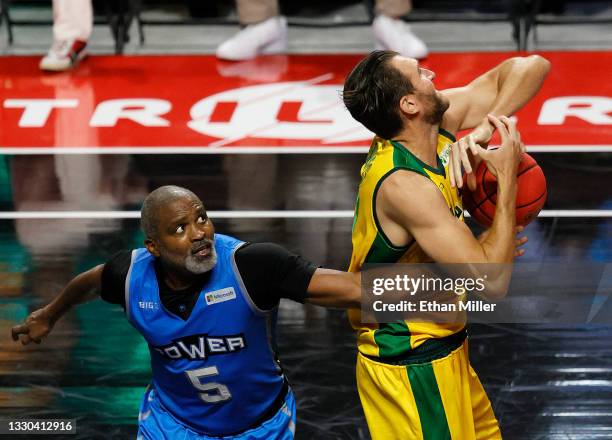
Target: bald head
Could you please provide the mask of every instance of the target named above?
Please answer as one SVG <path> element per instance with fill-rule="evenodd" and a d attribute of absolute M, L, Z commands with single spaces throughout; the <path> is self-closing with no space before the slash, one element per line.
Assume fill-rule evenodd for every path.
<path fill-rule="evenodd" d="M 200 199 L 191 191 L 182 187 L 171 185 L 167 185 L 158 188 L 150 193 L 144 200 L 141 210 L 141 227 L 147 238 L 157 238 L 159 222 L 159 215 L 163 207 L 176 200 L 182 198 L 188 198 L 201 203 Z"/>

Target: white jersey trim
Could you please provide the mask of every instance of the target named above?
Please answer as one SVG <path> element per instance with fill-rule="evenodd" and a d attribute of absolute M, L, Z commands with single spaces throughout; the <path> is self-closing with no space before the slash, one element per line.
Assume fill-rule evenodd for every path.
<path fill-rule="evenodd" d="M 134 249 L 131 253 L 131 259 L 129 268 L 126 276 L 125 285 L 125 303 L 126 307 L 125 310 L 127 318 L 131 323 L 130 306 L 131 306 L 130 301 L 130 287 L 131 275 L 134 264 L 135 259 L 135 255 L 138 249 Z"/>

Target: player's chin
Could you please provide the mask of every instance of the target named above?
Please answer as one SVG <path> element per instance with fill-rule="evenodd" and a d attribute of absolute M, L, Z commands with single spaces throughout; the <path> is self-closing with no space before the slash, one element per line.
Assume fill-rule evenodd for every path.
<path fill-rule="evenodd" d="M 214 268 L 217 262 L 216 254 L 210 254 L 205 256 L 192 255 L 188 257 L 185 261 L 185 266 L 188 271 L 194 274 L 200 274 L 208 272 Z"/>

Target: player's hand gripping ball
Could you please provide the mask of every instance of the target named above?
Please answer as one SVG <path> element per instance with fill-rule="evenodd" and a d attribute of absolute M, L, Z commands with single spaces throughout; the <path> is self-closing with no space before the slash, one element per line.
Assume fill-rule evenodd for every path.
<path fill-rule="evenodd" d="M 525 226 L 537 217 L 546 200 L 547 194 L 546 180 L 543 171 L 534 159 L 528 154 L 524 153 L 518 169 L 517 176 L 516 221 L 518 225 Z M 475 191 L 470 191 L 464 178 L 463 205 L 474 219 L 483 226 L 487 227 L 491 226 L 495 212 L 497 195 L 497 179 L 487 168 L 485 161 L 481 161 L 475 173 L 477 184 Z"/>

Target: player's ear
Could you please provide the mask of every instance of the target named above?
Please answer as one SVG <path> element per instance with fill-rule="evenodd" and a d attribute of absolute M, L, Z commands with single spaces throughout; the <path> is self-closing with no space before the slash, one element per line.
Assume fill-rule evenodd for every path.
<path fill-rule="evenodd" d="M 406 115 L 413 116 L 418 113 L 419 109 L 418 110 L 418 105 L 415 94 L 409 94 L 404 96 L 400 99 L 400 103 L 399 103 L 401 111 Z"/>
<path fill-rule="evenodd" d="M 155 257 L 159 257 L 160 255 L 158 246 L 156 241 L 150 238 L 146 238 L 144 242 L 145 246 L 150 253 Z"/>

